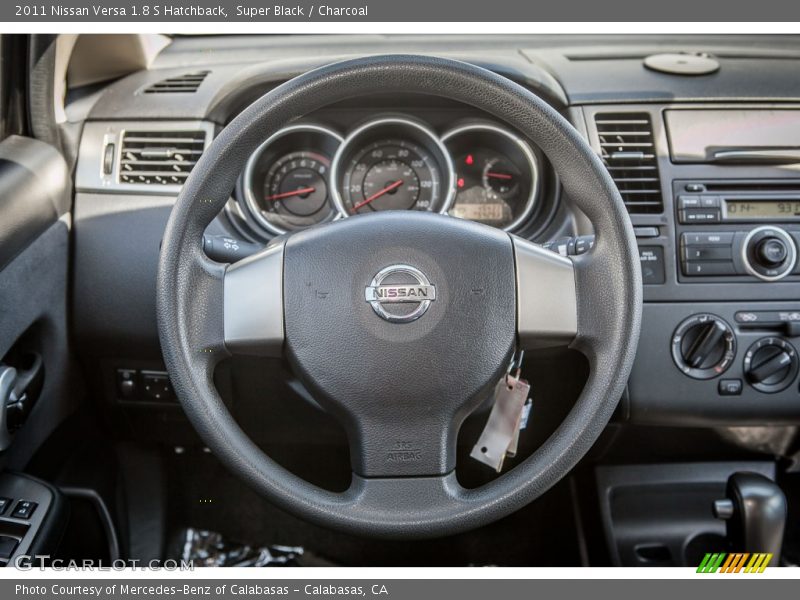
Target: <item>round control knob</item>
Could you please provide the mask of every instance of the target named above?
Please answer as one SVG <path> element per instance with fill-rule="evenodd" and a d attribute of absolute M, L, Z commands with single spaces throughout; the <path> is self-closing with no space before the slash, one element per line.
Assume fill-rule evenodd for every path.
<path fill-rule="evenodd" d="M 766 281 L 773 281 L 781 279 L 791 273 L 795 266 L 797 258 L 797 248 L 791 236 L 782 228 L 770 226 L 762 226 L 751 230 L 745 238 L 742 248 L 742 260 L 747 273 Z"/>
<path fill-rule="evenodd" d="M 692 316 L 682 322 L 673 334 L 672 343 L 672 354 L 675 364 L 688 376 L 697 379 L 711 379 L 725 372 L 731 366 L 736 350 L 736 339 L 732 328 L 721 318 L 712 314 L 705 313 Z"/>
<path fill-rule="evenodd" d="M 764 239 L 758 243 L 755 253 L 759 263 L 767 267 L 776 267 L 782 264 L 788 255 L 788 250 L 784 242 L 778 238 L 771 237 Z"/>
<path fill-rule="evenodd" d="M 747 380 L 755 389 L 767 393 L 775 393 L 783 390 L 790 385 L 797 375 L 800 364 L 796 351 L 790 343 L 782 338 L 768 337 L 755 342 L 747 351 L 744 358 L 744 370 Z"/>

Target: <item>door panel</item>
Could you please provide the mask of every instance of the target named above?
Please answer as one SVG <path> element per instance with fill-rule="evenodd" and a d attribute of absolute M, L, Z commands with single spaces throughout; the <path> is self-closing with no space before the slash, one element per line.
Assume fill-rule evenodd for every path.
<path fill-rule="evenodd" d="M 67 300 L 69 253 L 69 217 L 71 182 L 67 165 L 57 151 L 41 141 L 12 135 L 0 143 L 0 365 L 12 366 L 22 373 L 39 359 L 41 371 L 34 404 L 22 425 L 14 433 L 10 446 L 0 457 L 0 467 L 23 468 L 36 450 L 64 418 L 74 410 L 76 401 L 68 382 L 69 360 L 67 328 Z"/>

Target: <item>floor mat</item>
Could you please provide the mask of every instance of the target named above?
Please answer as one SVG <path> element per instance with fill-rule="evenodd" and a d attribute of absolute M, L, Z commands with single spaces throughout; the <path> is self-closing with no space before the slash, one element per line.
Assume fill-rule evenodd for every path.
<path fill-rule="evenodd" d="M 176 542 L 175 555 L 179 554 L 182 561 L 187 561 L 196 566 L 207 567 L 256 567 L 285 566 L 336 566 L 332 563 L 323 560 L 306 551 L 303 547 L 274 545 L 270 546 L 254 546 L 229 540 L 219 533 L 190 527 L 180 533 Z"/>

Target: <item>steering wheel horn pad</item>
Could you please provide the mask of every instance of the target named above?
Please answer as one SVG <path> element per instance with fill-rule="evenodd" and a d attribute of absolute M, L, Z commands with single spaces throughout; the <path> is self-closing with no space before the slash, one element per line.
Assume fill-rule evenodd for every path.
<path fill-rule="evenodd" d="M 219 460 L 270 501 L 306 519 L 355 534 L 400 538 L 434 537 L 477 527 L 515 511 L 545 492 L 577 463 L 604 429 L 624 389 L 635 355 L 641 315 L 641 279 L 637 247 L 625 206 L 600 160 L 576 131 L 558 113 L 531 92 L 489 71 L 453 60 L 397 55 L 350 60 L 309 72 L 269 92 L 236 117 L 211 143 L 186 181 L 174 207 L 162 242 L 157 285 L 158 324 L 163 354 L 176 391 L 190 421 Z M 469 104 L 501 119 L 536 143 L 549 158 L 571 202 L 594 223 L 597 243 L 589 253 L 566 259 L 498 229 L 445 216 L 406 211 L 354 217 L 274 239 L 264 251 L 230 266 L 212 262 L 202 251 L 202 232 L 223 208 L 249 155 L 270 134 L 301 116 L 335 102 L 375 91 L 430 94 Z M 477 489 L 462 489 L 455 475 L 455 442 L 461 422 L 481 403 L 507 366 L 514 349 L 569 345 L 583 353 L 590 363 L 590 375 L 578 400 L 560 426 L 534 453 L 503 476 Z M 283 356 L 321 404 L 341 421 L 349 436 L 353 474 L 351 487 L 341 494 L 323 490 L 288 472 L 263 453 L 236 423 L 214 386 L 214 366 L 232 354 Z"/>
<path fill-rule="evenodd" d="M 340 416 L 350 435 L 354 470 L 361 476 L 375 477 L 446 474 L 455 468 L 455 438 L 462 420 L 482 402 L 509 362 L 515 344 L 516 322 L 515 273 L 511 238 L 500 230 L 457 219 L 411 211 L 378 213 L 349 219 L 330 227 L 313 228 L 292 236 L 285 245 L 284 274 L 286 353 L 296 373 L 326 408 Z M 436 292 L 424 314 L 409 323 L 396 323 L 382 319 L 365 299 L 365 289 L 377 273 L 394 265 L 410 265 L 425 275 Z M 403 278 L 397 286 L 383 285 L 388 307 L 396 311 L 418 306 L 417 296 L 405 297 L 410 302 L 392 302 L 398 293 L 414 293 L 420 286 L 406 285 Z M 431 288 L 422 287 L 421 295 Z"/>

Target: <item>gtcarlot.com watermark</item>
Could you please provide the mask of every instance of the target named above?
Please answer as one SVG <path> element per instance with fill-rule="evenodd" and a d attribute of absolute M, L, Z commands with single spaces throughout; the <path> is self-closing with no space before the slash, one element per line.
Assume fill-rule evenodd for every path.
<path fill-rule="evenodd" d="M 145 571 L 194 571 L 195 567 L 192 560 L 175 560 L 171 559 L 142 561 L 137 559 L 120 559 L 108 561 L 88 560 L 65 560 L 52 557 L 48 555 L 21 555 L 14 559 L 13 566 L 19 570 L 25 571 L 36 570 L 77 571 L 122 571 L 131 569 Z"/>

